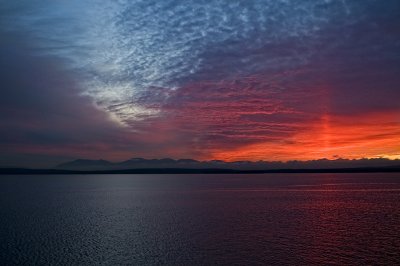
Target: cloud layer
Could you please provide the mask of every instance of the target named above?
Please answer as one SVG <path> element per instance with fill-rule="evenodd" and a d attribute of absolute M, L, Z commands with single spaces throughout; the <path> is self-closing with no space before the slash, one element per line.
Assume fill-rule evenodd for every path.
<path fill-rule="evenodd" d="M 5 41 L 1 48 L 2 92 L 5 96 L 2 111 L 8 115 L 2 119 L 10 125 L 1 134 L 1 143 L 17 153 L 30 152 L 47 147 L 62 151 L 71 143 L 70 156 L 83 155 L 78 146 L 93 143 L 93 154 L 87 153 L 92 158 L 98 149 L 104 158 L 119 159 L 131 153 L 139 155 L 229 159 L 278 159 L 309 159 L 338 156 L 352 158 L 384 156 L 399 157 L 400 97 L 398 88 L 400 64 L 399 2 L 394 0 L 334 1 L 286 1 L 125 1 L 17 1 L 0 3 L 1 36 Z M 39 135 L 31 134 L 34 122 Z"/>

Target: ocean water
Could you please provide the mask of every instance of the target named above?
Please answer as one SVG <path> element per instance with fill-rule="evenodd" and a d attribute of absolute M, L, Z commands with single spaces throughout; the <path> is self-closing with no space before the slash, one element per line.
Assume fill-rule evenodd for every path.
<path fill-rule="evenodd" d="M 324 265 L 328 264 L 347 265 L 377 265 L 400 265 L 400 173 L 370 173 L 366 174 L 277 174 L 237 175 L 65 175 L 43 176 L 0 176 L 0 265 Z"/>

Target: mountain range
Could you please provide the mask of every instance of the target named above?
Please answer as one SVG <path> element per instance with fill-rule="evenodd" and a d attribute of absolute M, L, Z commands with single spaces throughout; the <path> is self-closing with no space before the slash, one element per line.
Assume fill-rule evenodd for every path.
<path fill-rule="evenodd" d="M 101 160 L 79 159 L 60 164 L 55 168 L 58 170 L 91 171 L 108 171 L 117 170 L 140 169 L 220 169 L 243 170 L 266 170 L 289 169 L 335 169 L 380 167 L 378 168 L 396 167 L 400 166 L 400 159 L 392 160 L 383 158 L 348 160 L 350 159 L 339 159 L 331 160 L 325 159 L 306 161 L 271 162 L 267 161 L 241 161 L 227 162 L 219 160 L 201 161 L 190 159 L 180 159 L 176 160 L 170 158 L 156 159 L 133 158 L 128 160 L 120 162 L 112 162 L 105 160 Z"/>

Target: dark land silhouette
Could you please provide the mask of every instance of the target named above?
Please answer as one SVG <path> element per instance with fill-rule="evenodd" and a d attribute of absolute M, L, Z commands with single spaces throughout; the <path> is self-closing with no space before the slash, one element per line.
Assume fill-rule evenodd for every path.
<path fill-rule="evenodd" d="M 362 159 L 356 160 L 340 159 L 332 160 L 324 159 L 308 161 L 299 161 L 277 162 L 259 161 L 255 162 L 249 161 L 242 161 L 228 162 L 216 160 L 208 161 L 199 161 L 191 159 L 182 159 L 176 160 L 168 158 L 160 159 L 152 159 L 134 158 L 121 162 L 112 162 L 104 160 L 97 160 L 79 159 L 61 164 L 51 169 L 8 168 L 0 168 L 0 174 L 192 174 L 245 173 L 332 173 L 380 172 L 400 172 L 400 160 L 392 160 L 380 158 L 376 159 Z"/>

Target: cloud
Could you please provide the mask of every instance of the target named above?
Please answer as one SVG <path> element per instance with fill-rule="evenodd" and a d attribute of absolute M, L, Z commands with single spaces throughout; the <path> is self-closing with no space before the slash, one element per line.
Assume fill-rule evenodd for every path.
<path fill-rule="evenodd" d="M 102 158 L 112 160 L 121 160 L 132 157 L 144 156 L 149 158 L 171 156 L 176 158 L 185 155 L 194 157 L 194 152 L 189 154 L 188 149 L 175 134 L 170 136 L 164 135 L 162 128 L 151 128 L 152 132 L 139 132 L 135 126 L 129 127 L 123 126 L 115 120 L 113 116 L 95 105 L 90 97 L 81 95 L 82 87 L 80 80 L 80 75 L 67 67 L 63 59 L 47 56 L 38 56 L 33 48 L 28 45 L 25 37 L 9 33 L 0 32 L 4 40 L 0 54 L 1 91 L 0 104 L 0 119 L 2 123 L 0 130 L 0 166 L 51 167 L 63 161 L 76 158 Z"/>
<path fill-rule="evenodd" d="M 327 27 L 336 21 L 343 20 L 341 25 L 353 23 L 359 19 L 356 15 L 349 16 L 350 11 L 362 9 L 362 5 L 356 3 L 350 7 L 343 2 L 333 1 L 250 1 L 243 2 L 197 1 L 124 1 L 99 3 L 89 0 L 85 1 L 48 1 L 41 3 L 27 3 L 26 8 L 20 3 L 7 4 L 17 10 L 10 19 L 17 30 L 29 31 L 36 40 L 41 53 L 61 57 L 68 60 L 69 67 L 74 68 L 85 74 L 86 79 L 81 80 L 87 93 L 101 106 L 125 120 L 139 120 L 157 114 L 157 110 L 145 110 L 136 99 L 141 93 L 146 93 L 154 87 L 163 88 L 167 91 L 182 87 L 188 82 L 194 81 L 228 79 L 239 76 L 270 73 L 289 68 L 296 68 L 307 63 L 315 51 L 309 48 L 323 36 Z M 109 108 L 118 104 L 120 108 Z"/>
<path fill-rule="evenodd" d="M 0 130 L 0 142 L 5 152 L 62 155 L 91 157 L 101 156 L 110 159 L 123 159 L 134 154 L 151 157 L 238 158 L 242 159 L 299 158 L 306 152 L 311 156 L 325 156 L 321 149 L 329 135 L 338 148 L 343 146 L 340 156 L 358 156 L 359 152 L 350 153 L 351 141 L 356 149 L 368 148 L 363 157 L 395 154 L 393 149 L 400 122 L 396 117 L 400 110 L 398 85 L 400 37 L 397 25 L 400 6 L 397 1 L 314 1 L 245 1 L 241 2 L 201 1 L 75 1 L 47 1 L 11 1 L 0 3 L 2 45 L 1 49 L 2 123 L 6 126 Z M 374 122 L 357 129 L 348 124 L 368 121 L 369 115 Z M 376 147 L 367 146 L 374 137 L 382 141 L 372 141 Z M 333 145 L 327 154 L 334 155 Z"/>
<path fill-rule="evenodd" d="M 212 157 L 216 159 L 222 159 L 234 161 L 249 158 L 264 160 L 312 160 L 315 158 L 323 158 L 334 159 L 338 157 L 344 157 L 352 159 L 381 157 L 388 158 L 397 158 L 400 147 L 400 124 L 398 112 L 382 112 L 378 113 L 366 113 L 361 115 L 347 116 L 330 115 L 326 114 L 317 119 L 301 123 L 302 128 L 298 130 L 286 138 L 281 138 L 276 141 L 262 141 L 252 144 L 239 146 L 235 150 L 222 145 L 220 149 L 213 152 Z"/>

